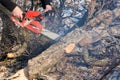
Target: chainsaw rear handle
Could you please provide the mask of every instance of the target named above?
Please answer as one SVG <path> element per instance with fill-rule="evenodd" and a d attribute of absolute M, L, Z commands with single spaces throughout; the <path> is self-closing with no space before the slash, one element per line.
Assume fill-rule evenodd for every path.
<path fill-rule="evenodd" d="M 13 22 L 17 25 L 22 26 L 20 27 L 24 27 L 22 23 L 21 25 L 22 20 L 19 20 L 18 22 L 17 18 L 16 18 L 13 16 L 10 17 Z"/>

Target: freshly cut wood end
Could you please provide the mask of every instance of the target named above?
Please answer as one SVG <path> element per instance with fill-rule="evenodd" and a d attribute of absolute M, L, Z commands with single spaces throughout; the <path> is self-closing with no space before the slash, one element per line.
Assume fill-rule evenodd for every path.
<path fill-rule="evenodd" d="M 15 54 L 13 53 L 8 53 L 7 56 L 7 58 L 11 58 L 9 59 L 14 58 L 15 58 Z"/>
<path fill-rule="evenodd" d="M 66 48 L 65 46 L 65 53 L 71 53 L 75 46 L 75 44 L 74 43 L 70 43 L 69 46 L 68 44 Z"/>

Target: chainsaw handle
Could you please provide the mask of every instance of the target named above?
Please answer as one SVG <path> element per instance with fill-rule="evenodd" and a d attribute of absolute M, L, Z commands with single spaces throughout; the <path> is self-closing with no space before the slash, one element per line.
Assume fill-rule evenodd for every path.
<path fill-rule="evenodd" d="M 25 12 L 22 14 L 23 18 L 18 20 L 21 22 L 26 18 L 26 12 Z"/>
<path fill-rule="evenodd" d="M 24 19 L 26 15 L 25 11 L 22 15 L 23 16 L 23 20 Z"/>
<path fill-rule="evenodd" d="M 20 27 L 24 27 L 22 23 L 21 25 L 21 22 L 16 18 L 14 18 L 16 17 L 12 15 L 11 17 L 10 17 L 13 22 L 17 25 L 22 26 Z"/>
<path fill-rule="evenodd" d="M 43 14 L 40 14 L 45 17 L 50 16 L 54 16 L 55 15 L 55 11 L 54 10 L 50 10 L 46 12 L 41 13 Z"/>

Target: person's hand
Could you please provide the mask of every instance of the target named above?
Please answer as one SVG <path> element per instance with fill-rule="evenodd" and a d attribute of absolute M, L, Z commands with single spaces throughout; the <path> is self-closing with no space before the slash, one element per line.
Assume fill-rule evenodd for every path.
<path fill-rule="evenodd" d="M 23 11 L 17 6 L 13 9 L 12 13 L 14 16 L 20 19 L 24 18 L 23 17 L 22 13 L 23 15 Z"/>
<path fill-rule="evenodd" d="M 50 11 L 48 10 L 52 10 L 52 6 L 50 5 L 46 5 L 46 7 L 44 11 L 45 12 Z"/>

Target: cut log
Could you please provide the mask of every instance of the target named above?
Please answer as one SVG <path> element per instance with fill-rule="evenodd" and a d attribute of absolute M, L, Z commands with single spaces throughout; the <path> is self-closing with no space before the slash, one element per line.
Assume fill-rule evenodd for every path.
<path fill-rule="evenodd" d="M 79 44 L 80 42 L 80 47 L 82 42 L 82 46 L 86 45 L 87 44 L 91 44 L 89 43 L 95 42 L 99 40 L 103 37 L 108 36 L 109 34 L 106 30 L 102 29 L 102 31 L 100 26 L 96 28 L 95 28 L 90 31 L 86 31 L 82 29 L 77 28 L 71 32 L 67 34 L 64 38 L 60 39 L 58 43 L 56 43 L 51 46 L 46 50 L 36 57 L 28 61 L 28 65 L 29 75 L 30 80 L 34 79 L 35 77 L 39 75 L 46 76 L 57 62 L 59 62 L 61 58 L 63 58 L 66 52 L 65 51 L 66 47 L 72 43 L 73 44 Z M 117 32 L 117 28 L 113 28 L 115 29 L 115 31 L 112 29 L 110 29 L 113 34 L 115 34 L 119 35 L 119 31 L 118 33 L 119 29 Z M 116 13 L 114 12 L 118 11 L 119 13 L 119 9 L 116 9 L 112 11 L 115 15 Z M 97 33 L 101 33 L 101 35 L 97 35 L 95 31 L 93 30 L 96 29 Z M 107 24 L 101 26 L 104 28 L 105 28 Z M 83 39 L 85 39 L 87 43 L 86 42 L 85 44 Z M 111 21 L 107 22 L 110 24 L 112 20 L 111 18 Z M 57 80 L 55 79 L 50 79 L 53 80 Z M 116 15 L 116 16 L 117 17 L 119 14 Z M 102 21 L 104 18 L 101 20 Z M 88 40 L 91 39 L 90 41 Z M 95 40 L 94 38 L 95 36 Z M 71 49 L 73 49 L 72 47 Z"/>
<path fill-rule="evenodd" d="M 79 42 L 82 37 L 81 35 L 79 31 L 80 30 L 74 30 L 76 31 L 72 32 L 60 40 L 58 43 L 54 44 L 38 56 L 28 61 L 28 65 L 29 75 L 31 80 L 37 76 L 35 75 L 41 74 L 39 75 L 43 75 L 47 74 L 60 59 L 63 58 L 66 52 L 65 51 L 66 47 L 72 43 L 73 45 L 73 43 L 75 44 Z M 81 38 L 78 39 L 78 37 L 81 37 Z"/>

